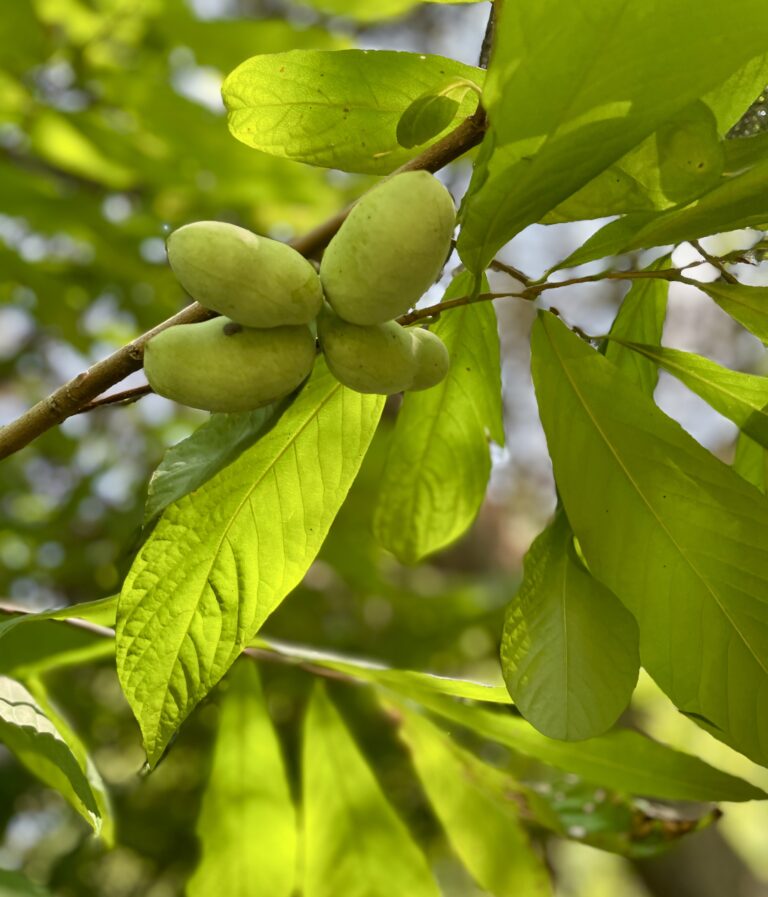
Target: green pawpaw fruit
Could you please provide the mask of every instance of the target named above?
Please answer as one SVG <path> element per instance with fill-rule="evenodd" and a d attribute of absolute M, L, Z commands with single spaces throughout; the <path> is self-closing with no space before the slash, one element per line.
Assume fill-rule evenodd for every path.
<path fill-rule="evenodd" d="M 414 342 L 410 333 L 394 321 L 368 326 L 351 324 L 329 311 L 325 311 L 318 320 L 318 335 L 329 369 L 342 384 L 361 393 L 392 394 L 408 389 L 416 373 Z"/>
<path fill-rule="evenodd" d="M 322 306 L 322 287 L 314 267 L 292 247 L 225 222 L 199 221 L 182 227 L 172 233 L 167 242 L 168 259 L 174 272 L 184 289 L 204 307 L 218 312 L 247 327 L 270 328 L 279 326 L 306 324 L 318 314 Z"/>
<path fill-rule="evenodd" d="M 321 261 L 320 276 L 327 300 L 339 316 L 348 322 L 361 325 L 379 324 L 392 319 L 407 311 L 437 278 L 448 256 L 455 223 L 455 206 L 446 188 L 433 176 L 424 170 L 398 174 L 383 182 L 360 199 L 328 246 Z"/>
<path fill-rule="evenodd" d="M 415 391 L 428 389 L 440 383 L 447 375 L 450 365 L 450 357 L 446 346 L 438 336 L 427 330 L 418 328 L 411 331 L 414 344 L 416 363 L 416 373 L 409 389 Z"/>
<path fill-rule="evenodd" d="M 173 326 L 159 333 L 148 342 L 144 351 L 144 368 L 148 381 L 156 393 L 185 405 L 214 412 L 231 412 L 252 410 L 271 403 L 295 390 L 310 373 L 316 356 L 315 341 L 307 326 L 287 326 L 261 330 L 246 328 L 226 318 L 218 317 L 202 323 Z"/>

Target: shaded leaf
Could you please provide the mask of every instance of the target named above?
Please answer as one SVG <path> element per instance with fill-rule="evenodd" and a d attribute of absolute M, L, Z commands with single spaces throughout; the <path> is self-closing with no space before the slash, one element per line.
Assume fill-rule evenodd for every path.
<path fill-rule="evenodd" d="M 59 792 L 98 834 L 101 828 L 102 819 L 99 803 L 89 778 L 63 733 L 59 730 L 30 692 L 22 684 L 4 676 L 0 676 L 0 739 L 28 770 L 45 784 Z"/>
<path fill-rule="evenodd" d="M 499 897 L 533 897 L 553 893 L 543 860 L 535 851 L 521 822 L 521 807 L 509 793 L 509 777 L 489 766 L 455 744 L 450 737 L 421 715 L 399 710 L 401 716 L 400 735 L 410 752 L 416 772 L 453 848 L 480 887 Z"/>
<path fill-rule="evenodd" d="M 448 96 L 437 94 L 428 94 L 417 99 L 406 109 L 398 122 L 396 134 L 398 143 L 404 148 L 409 149 L 425 143 L 445 129 L 453 120 L 459 108 L 459 101 Z"/>
<path fill-rule="evenodd" d="M 168 505 L 199 488 L 213 476 L 237 458 L 242 452 L 265 434 L 275 423 L 294 398 L 288 399 L 251 412 L 227 414 L 212 414 L 209 420 L 192 433 L 189 437 L 168 449 L 161 462 L 150 480 L 144 518 L 145 525 L 158 517 Z"/>
<path fill-rule="evenodd" d="M 764 494 L 768 489 L 768 451 L 764 447 L 747 436 L 743 432 L 738 435 L 733 466 L 734 471 L 757 487 Z"/>
<path fill-rule="evenodd" d="M 552 524 L 539 535 L 525 557 L 523 583 L 507 609 L 501 647 L 502 671 L 512 698 L 523 716 L 542 733 L 555 739 L 580 740 L 601 734 L 612 726 L 628 704 L 637 681 L 639 662 L 637 623 L 616 597 L 587 571 L 576 554 L 571 529 L 565 514 L 560 510 Z"/>
<path fill-rule="evenodd" d="M 484 71 L 446 58 L 383 50 L 376 51 L 360 50 L 321 51 L 301 50 L 252 57 L 236 68 L 226 79 L 222 89 L 229 116 L 229 129 L 237 139 L 258 150 L 315 165 L 369 174 L 387 174 L 415 155 L 415 150 L 408 150 L 397 143 L 397 123 L 414 100 L 440 89 L 448 78 L 465 78 L 482 84 Z M 468 95 L 456 110 L 456 117 L 470 115 L 476 105 L 476 97 Z"/>
<path fill-rule="evenodd" d="M 406 393 L 399 412 L 383 472 L 373 522 L 375 537 L 403 563 L 413 563 L 460 538 L 474 520 L 484 498 L 491 466 L 488 436 L 503 443 L 499 346 L 495 313 L 491 303 L 478 303 L 456 308 L 443 315 L 432 330 L 443 340 L 452 358 L 448 376 L 437 386 L 422 392 Z M 444 296 L 446 300 L 472 292 L 472 277 L 466 272 L 455 279 Z"/>
<path fill-rule="evenodd" d="M 172 735 L 193 708 L 221 678 L 270 613 L 299 582 L 316 555 L 365 455 L 383 406 L 382 396 L 364 396 L 342 387 L 319 360 L 310 379 L 280 421 L 259 441 L 194 493 L 169 506 L 135 560 L 121 593 L 117 623 L 117 665 L 122 687 L 141 726 L 150 764 L 155 765 Z"/>
<path fill-rule="evenodd" d="M 212 769 L 204 792 L 197 827 L 202 853 L 200 862 L 187 886 L 187 897 L 206 897 L 220 893 L 232 897 L 250 897 L 255 894 L 268 894 L 272 897 L 292 897 L 296 877 L 296 816 L 278 740 L 270 719 L 255 663 L 241 658 L 228 675 L 220 706 L 218 731 L 213 751 Z"/>
<path fill-rule="evenodd" d="M 389 897 L 398 893 L 410 897 L 438 897 L 439 893 L 426 860 L 403 823 L 384 795 L 371 770 L 323 688 L 317 685 L 307 711 L 303 750 L 304 835 L 304 896 L 309 897 Z"/>
<path fill-rule="evenodd" d="M 697 721 L 717 737 L 761 763 L 768 759 L 763 748 L 768 738 L 768 703 L 768 602 L 768 503 L 757 490 L 712 456 L 607 361 L 548 313 L 539 317 L 532 338 L 534 382 L 559 492 L 590 570 L 626 604 L 639 623 L 642 664 L 684 713 L 698 714 Z M 707 727 L 698 716 L 714 722 Z"/>
<path fill-rule="evenodd" d="M 20 873 L 6 870 L 0 870 L 0 897 L 50 897 L 50 892 L 45 889 L 41 886 L 33 883 Z"/>

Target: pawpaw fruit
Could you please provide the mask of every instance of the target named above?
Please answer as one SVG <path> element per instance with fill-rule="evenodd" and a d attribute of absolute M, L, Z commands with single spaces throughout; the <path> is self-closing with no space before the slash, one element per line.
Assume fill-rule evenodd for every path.
<path fill-rule="evenodd" d="M 440 383 L 447 375 L 450 365 L 450 356 L 444 343 L 437 335 L 425 329 L 418 328 L 410 331 L 414 344 L 416 363 L 416 372 L 409 389 L 415 391 L 428 389 Z"/>
<path fill-rule="evenodd" d="M 288 245 L 256 234 L 232 224 L 214 221 L 200 221 L 183 226 L 170 235 L 167 242 L 167 251 L 170 264 L 177 278 L 186 291 L 202 305 L 248 327 L 269 328 L 280 326 L 306 324 L 318 314 L 322 306 L 322 288 L 318 275 L 311 263 Z"/>
<path fill-rule="evenodd" d="M 403 391 L 409 388 L 416 373 L 415 346 L 411 333 L 394 321 L 366 326 L 351 324 L 330 311 L 325 311 L 318 320 L 318 337 L 329 368 L 336 378 L 344 385 L 359 392 L 389 395 Z"/>
<path fill-rule="evenodd" d="M 321 261 L 320 274 L 326 298 L 338 316 L 351 323 L 361 325 L 379 324 L 395 318 L 409 309 L 437 278 L 448 256 L 455 223 L 455 206 L 446 188 L 427 171 L 414 171 L 396 175 L 377 186 L 359 200 L 327 247 Z"/>
<path fill-rule="evenodd" d="M 144 370 L 150 384 L 156 393 L 185 405 L 213 412 L 231 412 L 252 410 L 271 403 L 295 390 L 310 373 L 316 356 L 315 341 L 307 326 L 285 326 L 262 330 L 246 328 L 226 318 L 218 317 L 206 322 L 169 327 L 149 340 L 144 351 Z"/>

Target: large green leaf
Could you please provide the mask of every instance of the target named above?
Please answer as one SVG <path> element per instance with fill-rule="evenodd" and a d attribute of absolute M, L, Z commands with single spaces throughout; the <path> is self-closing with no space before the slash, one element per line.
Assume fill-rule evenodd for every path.
<path fill-rule="evenodd" d="M 0 741 L 40 780 L 60 793 L 98 834 L 102 826 L 101 798 L 96 795 L 88 770 L 84 767 L 66 736 L 55 724 L 28 689 L 17 681 L 0 675 Z"/>
<path fill-rule="evenodd" d="M 657 0 L 632 1 L 593 0 L 588 4 L 563 4 L 557 0 L 543 0 L 534 4 L 507 3 L 502 7 L 497 26 L 497 40 L 485 87 L 483 101 L 492 122 L 465 203 L 459 249 L 465 263 L 475 271 L 482 270 L 501 246 L 628 152 L 672 116 L 731 76 L 768 45 L 768 23 L 759 0 L 739 0 L 726 17 L 718 16 L 720 5 L 714 0 L 681 0 L 673 4 Z M 714 18 L 718 21 L 718 53 L 712 52 Z M 743 20 L 756 24 L 755 30 L 743 28 Z"/>
<path fill-rule="evenodd" d="M 509 777 L 483 763 L 467 751 L 460 748 L 442 731 L 423 716 L 407 711 L 401 711 L 400 735 L 410 752 L 417 774 L 454 850 L 480 886 L 497 897 L 534 897 L 551 894 L 552 890 L 543 861 L 533 848 L 521 821 L 521 807 L 509 793 Z"/>
<path fill-rule="evenodd" d="M 452 358 L 448 376 L 437 386 L 424 392 L 406 393 L 391 440 L 374 515 L 374 532 L 379 541 L 403 562 L 412 563 L 452 542 L 468 530 L 484 498 L 491 466 L 488 436 L 503 443 L 499 346 L 495 312 L 490 303 L 477 303 L 453 309 L 442 316 L 432 330 L 444 341 Z M 455 279 L 444 296 L 446 300 L 471 293 L 472 276 L 465 272 Z"/>
<path fill-rule="evenodd" d="M 260 151 L 316 165 L 363 173 L 380 174 L 389 173 L 419 152 L 418 148 L 406 149 L 398 144 L 396 131 L 399 119 L 414 100 L 427 93 L 441 89 L 449 79 L 466 78 L 482 85 L 485 71 L 446 58 L 383 50 L 375 51 L 361 50 L 319 51 L 304 50 L 254 56 L 237 67 L 224 81 L 223 94 L 228 111 L 230 131 L 236 138 Z M 457 108 L 456 119 L 471 114 L 478 100 L 471 91 Z"/>
<path fill-rule="evenodd" d="M 398 894 L 413 897 L 438 897 L 439 893 L 425 858 L 416 845 L 408 830 L 385 797 L 369 766 L 324 690 L 317 686 L 307 712 L 303 750 L 304 825 L 304 897 L 391 897 Z"/>
<path fill-rule="evenodd" d="M 318 666 L 341 673 L 356 680 L 387 686 L 400 691 L 406 691 L 411 687 L 417 695 L 422 691 L 482 702 L 509 704 L 511 700 L 505 688 L 471 680 L 437 675 L 418 671 L 392 668 L 368 660 L 287 643 L 271 639 L 256 638 L 250 643 L 253 647 L 308 666 Z"/>
<path fill-rule="evenodd" d="M 580 740 L 601 734 L 612 726 L 628 704 L 639 674 L 638 632 L 635 620 L 616 597 L 590 574 L 576 554 L 571 528 L 562 510 L 534 542 L 525 558 L 523 583 L 507 609 L 501 647 L 502 671 L 512 698 L 523 716 L 542 733 L 555 739 Z"/>
<path fill-rule="evenodd" d="M 695 757 L 673 749 L 630 729 L 616 729 L 604 735 L 581 742 L 567 742 L 547 738 L 520 717 L 508 712 L 496 712 L 454 700 L 425 690 L 419 693 L 410 684 L 405 690 L 390 687 L 410 700 L 415 700 L 433 712 L 487 739 L 503 745 L 524 756 L 580 777 L 588 782 L 623 793 L 669 800 L 700 801 L 741 801 L 766 798 L 765 793 L 754 785 L 712 767 Z"/>
<path fill-rule="evenodd" d="M 764 343 L 768 344 L 768 287 L 749 286 L 742 284 L 733 284 L 721 282 L 704 283 L 696 282 L 695 286 L 707 294 L 727 313 Z"/>
<path fill-rule="evenodd" d="M 292 399 L 249 412 L 228 414 L 215 414 L 186 439 L 171 447 L 167 452 L 150 480 L 145 511 L 145 523 L 149 523 L 161 514 L 168 505 L 199 488 L 213 476 L 233 461 L 247 448 L 264 435 L 279 418 Z"/>
<path fill-rule="evenodd" d="M 296 816 L 278 740 L 270 720 L 255 664 L 243 659 L 236 663 L 226 681 L 226 688 L 221 701 L 218 731 L 214 747 L 212 767 L 203 796 L 197 828 L 202 854 L 200 862 L 187 887 L 187 897 L 209 897 L 214 894 L 225 894 L 229 897 L 249 897 L 256 894 L 268 894 L 272 897 L 291 897 L 295 886 L 297 841 Z"/>
<path fill-rule="evenodd" d="M 626 604 L 639 622 L 642 663 L 682 711 L 719 738 L 759 762 L 768 762 L 768 573 L 768 502 L 757 490 L 706 451 L 607 361 L 550 314 L 542 314 L 535 325 L 532 341 L 534 381 L 559 493 L 591 571 Z"/>
<path fill-rule="evenodd" d="M 577 743 L 569 743 L 547 738 L 514 713 L 496 713 L 468 704 L 467 700 L 482 702 L 509 703 L 509 695 L 504 687 L 494 687 L 471 681 L 437 676 L 411 671 L 383 668 L 369 661 L 258 639 L 255 644 L 257 648 L 277 652 L 310 670 L 319 667 L 341 673 L 353 680 L 373 683 L 408 701 L 415 701 L 443 717 L 484 737 L 503 744 L 517 752 L 604 787 L 626 794 L 647 795 L 662 799 L 702 801 L 739 801 L 766 797 L 761 790 L 735 777 L 719 771 L 695 758 L 651 740 L 639 732 L 627 729 L 611 731 L 605 735 Z"/>
<path fill-rule="evenodd" d="M 733 371 L 699 355 L 677 350 L 627 341 L 621 341 L 623 345 L 652 361 L 677 378 L 724 416 L 736 423 L 740 429 L 764 447 L 768 447 L 768 378 Z"/>
<path fill-rule="evenodd" d="M 292 405 L 268 434 L 194 493 L 169 506 L 135 560 L 121 593 L 117 623 L 117 667 L 123 689 L 141 726 L 150 765 L 155 765 L 172 735 L 193 708 L 221 678 L 270 613 L 299 582 L 316 555 L 359 468 L 383 408 L 382 396 L 364 396 L 342 387 L 319 360 L 314 373 Z"/>
<path fill-rule="evenodd" d="M 766 493 L 768 486 L 768 450 L 741 432 L 738 436 L 733 464 L 733 468 L 738 474 L 758 488 L 761 492 Z"/>

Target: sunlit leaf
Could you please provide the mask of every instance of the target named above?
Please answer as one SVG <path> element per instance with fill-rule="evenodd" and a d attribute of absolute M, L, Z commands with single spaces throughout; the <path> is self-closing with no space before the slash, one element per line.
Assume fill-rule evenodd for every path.
<path fill-rule="evenodd" d="M 756 336 L 764 343 L 768 344 L 768 287 L 760 287 L 717 282 L 709 283 L 702 283 L 696 282 L 696 286 L 712 298 L 723 310 Z"/>
<path fill-rule="evenodd" d="M 294 889 L 296 874 L 296 816 L 277 737 L 270 720 L 255 663 L 240 659 L 225 681 L 211 771 L 203 796 L 197 828 L 202 854 L 200 862 L 187 887 L 187 897 L 207 897 L 219 893 L 232 897 L 250 897 L 255 894 L 268 894 L 272 897 L 290 897 Z"/>
<path fill-rule="evenodd" d="M 448 78 L 464 78 L 481 84 L 485 72 L 447 58 L 382 50 L 314 51 L 304 50 L 256 56 L 239 65 L 226 79 L 222 88 L 232 134 L 244 143 L 264 152 L 321 166 L 362 173 L 383 174 L 394 170 L 418 152 L 398 145 L 397 123 L 414 100 L 443 86 Z M 470 115 L 477 103 L 476 95 L 469 93 L 456 110 L 456 117 Z"/>
<path fill-rule="evenodd" d="M 306 718 L 303 749 L 304 871 L 303 894 L 308 897 L 391 897 L 397 893 L 411 897 L 438 897 L 439 893 L 425 858 L 413 840 L 408 830 L 384 795 L 374 775 L 325 691 L 318 685 L 310 702 Z"/>
<path fill-rule="evenodd" d="M 117 667 L 123 689 L 141 726 L 150 764 L 155 765 L 172 735 L 201 698 L 216 684 L 272 611 L 299 582 L 316 555 L 355 476 L 376 427 L 383 405 L 382 396 L 364 396 L 342 387 L 319 361 L 311 378 L 284 416 L 264 437 L 194 493 L 169 506 L 135 560 L 121 593 L 117 623 Z"/>
<path fill-rule="evenodd" d="M 406 393 L 391 440 L 374 516 L 374 531 L 378 540 L 404 563 L 411 563 L 448 545 L 464 533 L 476 517 L 485 494 L 491 465 L 488 438 L 503 442 L 499 347 L 495 312 L 490 303 L 478 303 L 449 310 L 431 329 L 445 342 L 451 356 L 451 369 L 441 384 L 422 392 Z M 445 296 L 446 300 L 471 293 L 472 277 L 465 272 L 454 280 Z"/>

